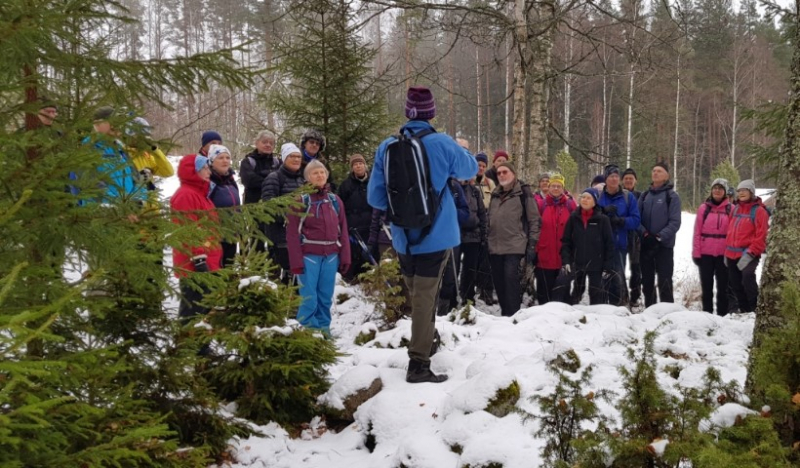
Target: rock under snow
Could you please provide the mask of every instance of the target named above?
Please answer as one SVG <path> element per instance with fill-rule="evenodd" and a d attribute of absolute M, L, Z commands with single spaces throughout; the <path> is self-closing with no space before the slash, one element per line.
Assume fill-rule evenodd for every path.
<path fill-rule="evenodd" d="M 735 403 L 728 403 L 716 409 L 707 419 L 700 422 L 699 429 L 706 432 L 715 432 L 716 430 L 733 426 L 737 420 L 748 416 L 758 414 L 758 413 L 739 404 Z"/>
<path fill-rule="evenodd" d="M 368 365 L 363 365 L 351 369 L 336 381 L 327 392 L 318 398 L 318 403 L 339 411 L 341 419 L 353 420 L 353 416 L 358 407 L 379 393 L 384 386 L 378 369 Z"/>

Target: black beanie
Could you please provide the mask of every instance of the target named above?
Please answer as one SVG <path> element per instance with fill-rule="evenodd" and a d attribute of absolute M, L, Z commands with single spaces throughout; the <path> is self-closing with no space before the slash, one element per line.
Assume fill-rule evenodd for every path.
<path fill-rule="evenodd" d="M 623 173 L 622 176 L 624 179 L 624 176 L 629 174 L 634 176 L 634 178 L 638 179 L 638 177 L 635 171 L 631 168 L 627 168 Z"/>
<path fill-rule="evenodd" d="M 660 167 L 666 171 L 668 173 L 670 172 L 667 163 L 662 161 L 660 161 L 653 165 L 654 169 L 656 167 Z"/>

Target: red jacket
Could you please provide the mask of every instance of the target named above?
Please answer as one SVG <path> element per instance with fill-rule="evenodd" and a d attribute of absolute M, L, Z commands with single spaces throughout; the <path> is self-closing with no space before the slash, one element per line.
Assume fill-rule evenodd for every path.
<path fill-rule="evenodd" d="M 170 206 L 173 212 L 191 212 L 181 217 L 173 217 L 173 223 L 182 224 L 188 220 L 197 221 L 203 216 L 216 221 L 217 217 L 214 204 L 208 198 L 210 182 L 202 180 L 195 171 L 195 161 L 196 155 L 187 155 L 182 158 L 179 164 L 178 175 L 181 184 L 170 200 Z M 176 277 L 186 276 L 186 271 L 194 271 L 194 266 L 192 258 L 206 254 L 206 262 L 210 271 L 219 270 L 222 256 L 222 251 L 217 234 L 213 233 L 204 244 L 193 246 L 187 245 L 173 251 L 173 263 Z M 210 213 L 202 213 L 206 210 Z"/>
<path fill-rule="evenodd" d="M 557 270 L 561 268 L 562 264 L 560 252 L 561 250 L 563 233 L 571 212 L 576 209 L 576 202 L 564 194 L 556 201 L 552 196 L 548 195 L 540 206 L 540 210 L 542 222 L 539 240 L 536 245 L 537 257 L 537 268 Z"/>
<path fill-rule="evenodd" d="M 300 231 L 300 214 L 307 212 L 305 207 L 295 208 L 287 217 L 286 239 L 291 269 L 304 268 L 303 256 L 308 254 L 325 256 L 338 253 L 340 269 L 345 265 L 351 265 L 351 254 L 348 228 L 344 204 L 337 195 L 333 195 L 337 200 L 339 208 L 338 215 L 328 195 L 329 191 L 327 187 L 310 194 L 310 209 L 303 222 L 302 229 L 302 242 Z"/>
<path fill-rule="evenodd" d="M 747 203 L 739 203 L 734 206 L 726 238 L 725 257 L 734 260 L 738 259 L 746 252 L 757 258 L 765 252 L 768 229 L 769 215 L 760 198 L 756 196 L 756 199 Z M 755 205 L 755 225 L 751 220 L 751 211 Z"/>
<path fill-rule="evenodd" d="M 703 255 L 716 256 L 722 256 L 725 252 L 726 238 L 733 208 L 726 197 L 722 201 L 719 205 L 715 205 L 710 199 L 702 204 L 697 211 L 694 229 L 693 244 L 693 249 L 692 254 L 693 258 L 699 258 Z"/>

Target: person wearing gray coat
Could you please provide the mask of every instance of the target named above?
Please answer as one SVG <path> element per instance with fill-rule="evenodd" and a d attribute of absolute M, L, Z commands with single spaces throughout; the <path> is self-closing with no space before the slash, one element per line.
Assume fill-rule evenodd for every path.
<path fill-rule="evenodd" d="M 524 257 L 529 264 L 536 264 L 536 245 L 540 235 L 541 220 L 537 205 L 533 197 L 529 186 L 522 184 L 517 178 L 512 165 L 508 163 L 502 163 L 497 168 L 498 185 L 493 192 L 489 207 L 488 226 L 488 244 L 491 272 L 503 316 L 511 316 L 519 310 L 522 298 L 520 279 L 520 263 Z"/>
<path fill-rule="evenodd" d="M 639 202 L 639 208 L 641 212 L 641 230 L 642 236 L 640 257 L 642 274 L 642 287 L 646 308 L 658 302 L 674 302 L 673 293 L 674 248 L 677 233 L 681 225 L 681 201 L 679 196 L 673 189 L 667 164 L 659 161 L 653 167 L 651 172 L 652 182 L 650 188 L 642 193 Z M 658 301 L 656 294 L 655 285 L 656 275 L 658 279 Z"/>

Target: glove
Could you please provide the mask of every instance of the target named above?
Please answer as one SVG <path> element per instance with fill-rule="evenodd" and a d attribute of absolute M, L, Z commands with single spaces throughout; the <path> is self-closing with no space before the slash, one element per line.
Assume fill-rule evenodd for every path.
<path fill-rule="evenodd" d="M 571 268 L 569 264 L 565 264 L 567 265 L 563 265 L 560 271 L 560 274 L 564 276 L 569 276 L 571 273 Z"/>
<path fill-rule="evenodd" d="M 291 268 L 291 273 L 295 275 L 300 275 L 304 274 L 304 269 L 303 267 L 300 267 L 296 268 Z"/>
<path fill-rule="evenodd" d="M 737 264 L 737 268 L 741 271 L 742 271 L 753 261 L 754 257 L 752 257 L 749 253 L 745 252 L 739 260 Z"/>
<path fill-rule="evenodd" d="M 209 272 L 209 268 L 205 256 L 201 257 L 193 258 L 192 260 L 195 272 Z"/>
<path fill-rule="evenodd" d="M 617 206 L 615 205 L 608 205 L 608 206 L 602 208 L 603 213 L 610 217 L 615 217 L 617 214 Z"/>
<path fill-rule="evenodd" d="M 642 250 L 652 250 L 658 247 L 658 240 L 654 236 L 650 234 L 646 232 L 642 240 Z"/>
<path fill-rule="evenodd" d="M 529 265 L 533 265 L 536 263 L 537 257 L 535 246 L 528 246 L 526 250 L 526 259 Z"/>
<path fill-rule="evenodd" d="M 348 263 L 341 263 L 338 268 L 338 272 L 343 275 L 348 271 L 351 265 Z"/>
<path fill-rule="evenodd" d="M 602 280 L 604 281 L 608 281 L 611 277 L 613 273 L 611 271 L 605 270 L 602 274 Z"/>
<path fill-rule="evenodd" d="M 693 257 L 693 261 L 695 265 L 699 267 L 701 262 L 701 258 L 699 257 Z"/>
<path fill-rule="evenodd" d="M 612 228 L 617 229 L 624 227 L 625 222 L 625 218 L 614 216 L 610 221 Z"/>

